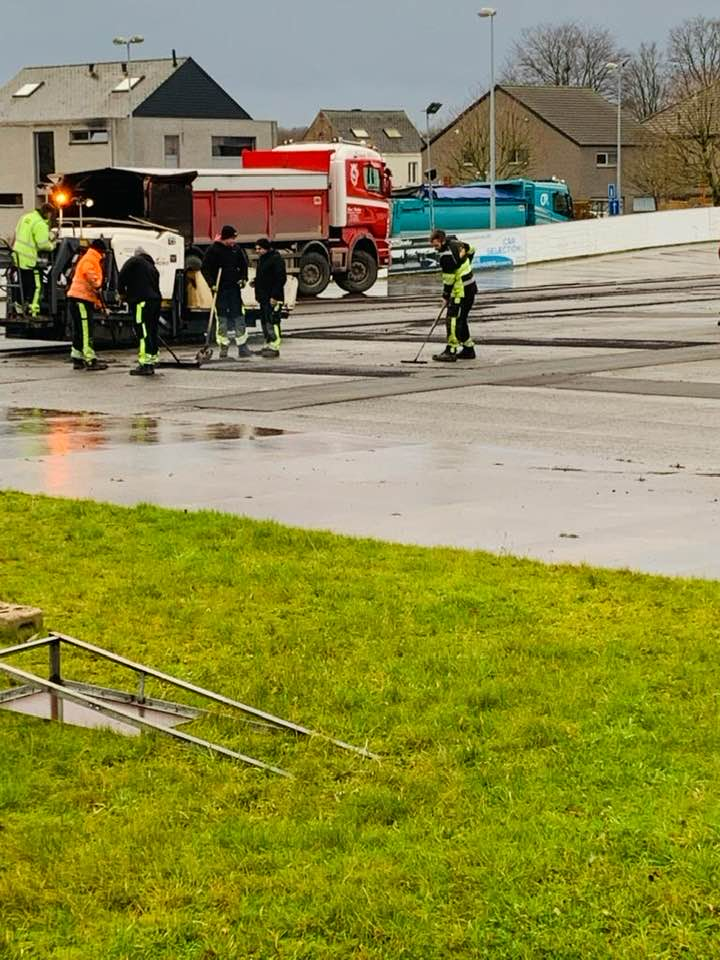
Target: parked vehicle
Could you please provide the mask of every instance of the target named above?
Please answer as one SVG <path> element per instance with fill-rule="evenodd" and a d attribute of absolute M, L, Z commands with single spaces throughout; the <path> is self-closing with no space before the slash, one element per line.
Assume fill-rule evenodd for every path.
<path fill-rule="evenodd" d="M 428 237 L 432 223 L 449 233 L 457 233 L 490 229 L 490 187 L 488 183 L 476 182 L 458 186 L 446 187 L 436 186 L 432 188 L 432 218 L 430 189 L 427 185 L 393 192 L 392 225 L 391 238 Z M 573 215 L 572 200 L 566 182 L 557 180 L 533 181 L 519 179 L 498 182 L 496 186 L 496 226 L 500 229 L 571 220 Z"/>
<path fill-rule="evenodd" d="M 194 242 L 208 244 L 224 223 L 232 223 L 238 229 L 240 242 L 251 244 L 261 235 L 268 236 L 287 258 L 289 271 L 297 273 L 300 293 L 307 295 L 320 294 L 332 279 L 342 288 L 351 292 L 364 292 L 374 285 L 380 267 L 389 266 L 390 199 L 386 190 L 385 164 L 380 154 L 370 148 L 352 144 L 302 144 L 283 146 L 264 151 L 244 151 L 242 169 L 199 171 L 193 187 Z"/>

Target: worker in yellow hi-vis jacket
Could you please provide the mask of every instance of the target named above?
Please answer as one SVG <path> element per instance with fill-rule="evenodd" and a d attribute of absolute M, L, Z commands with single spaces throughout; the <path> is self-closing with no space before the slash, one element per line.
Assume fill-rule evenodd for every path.
<path fill-rule="evenodd" d="M 34 318 L 39 315 L 42 289 L 42 279 L 38 264 L 39 253 L 52 251 L 54 244 L 49 234 L 55 210 L 51 204 L 45 203 L 40 207 L 22 216 L 16 226 L 13 248 L 13 259 L 18 271 L 20 291 L 20 301 L 15 304 L 17 312 L 21 313 L 26 311 Z"/>
<path fill-rule="evenodd" d="M 474 250 L 463 243 L 448 238 L 443 230 L 436 229 L 431 236 L 431 242 L 438 255 L 443 284 L 443 299 L 447 307 L 446 327 L 447 331 L 447 343 L 444 351 L 433 356 L 434 360 L 440 362 L 452 362 L 476 358 L 474 343 L 470 335 L 468 319 L 477 291 L 472 266 Z"/>

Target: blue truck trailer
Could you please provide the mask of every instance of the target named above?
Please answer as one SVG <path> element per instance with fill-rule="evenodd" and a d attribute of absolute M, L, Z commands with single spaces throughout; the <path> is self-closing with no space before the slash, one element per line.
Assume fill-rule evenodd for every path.
<path fill-rule="evenodd" d="M 502 229 L 561 222 L 571 220 L 573 216 L 572 200 L 566 182 L 558 180 L 536 181 L 517 179 L 500 181 L 496 185 L 496 227 Z M 490 187 L 488 183 L 476 182 L 457 186 L 432 186 L 432 220 L 435 226 L 449 233 L 476 232 L 490 228 Z M 393 191 L 391 238 L 427 238 L 431 227 L 431 201 L 429 185 Z"/>

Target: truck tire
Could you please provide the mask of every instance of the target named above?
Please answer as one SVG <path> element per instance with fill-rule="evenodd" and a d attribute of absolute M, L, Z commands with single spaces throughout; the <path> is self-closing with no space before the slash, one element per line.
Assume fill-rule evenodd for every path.
<path fill-rule="evenodd" d="M 304 295 L 316 295 L 325 290 L 329 283 L 331 274 L 329 261 L 320 251 L 308 251 L 302 255 L 299 266 L 298 291 Z"/>
<path fill-rule="evenodd" d="M 378 264 L 374 257 L 369 253 L 363 250 L 356 250 L 353 255 L 349 271 L 345 274 L 337 274 L 333 278 L 337 284 L 342 289 L 352 293 L 362 293 L 371 288 L 376 283 L 378 272 Z"/>

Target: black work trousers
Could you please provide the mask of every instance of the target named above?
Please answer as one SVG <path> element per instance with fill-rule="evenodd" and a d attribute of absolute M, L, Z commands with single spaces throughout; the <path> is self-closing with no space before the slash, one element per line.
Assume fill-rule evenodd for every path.
<path fill-rule="evenodd" d="M 39 266 L 27 269 L 18 268 L 18 279 L 20 290 L 21 303 L 28 312 L 32 315 L 39 313 L 42 293 L 42 275 Z"/>
<path fill-rule="evenodd" d="M 71 355 L 72 359 L 89 362 L 96 358 L 93 343 L 93 331 L 95 308 L 93 302 L 68 297 L 67 302 L 72 324 L 72 344 Z"/>
<path fill-rule="evenodd" d="M 138 340 L 138 365 L 155 365 L 159 359 L 159 344 L 158 337 L 161 308 L 161 300 L 154 299 L 137 302 L 131 302 L 129 306 L 135 321 Z"/>
<path fill-rule="evenodd" d="M 448 346 L 456 349 L 459 345 L 466 346 L 474 346 L 470 333 L 468 320 L 477 292 L 477 285 L 473 283 L 465 288 L 463 297 L 458 300 L 451 299 L 448 306 L 448 312 L 446 321 L 447 341 Z"/>
<path fill-rule="evenodd" d="M 266 343 L 266 345 L 279 350 L 281 342 L 281 316 L 283 304 L 277 301 L 274 305 L 268 300 L 260 300 L 259 303 L 262 328 Z"/>

